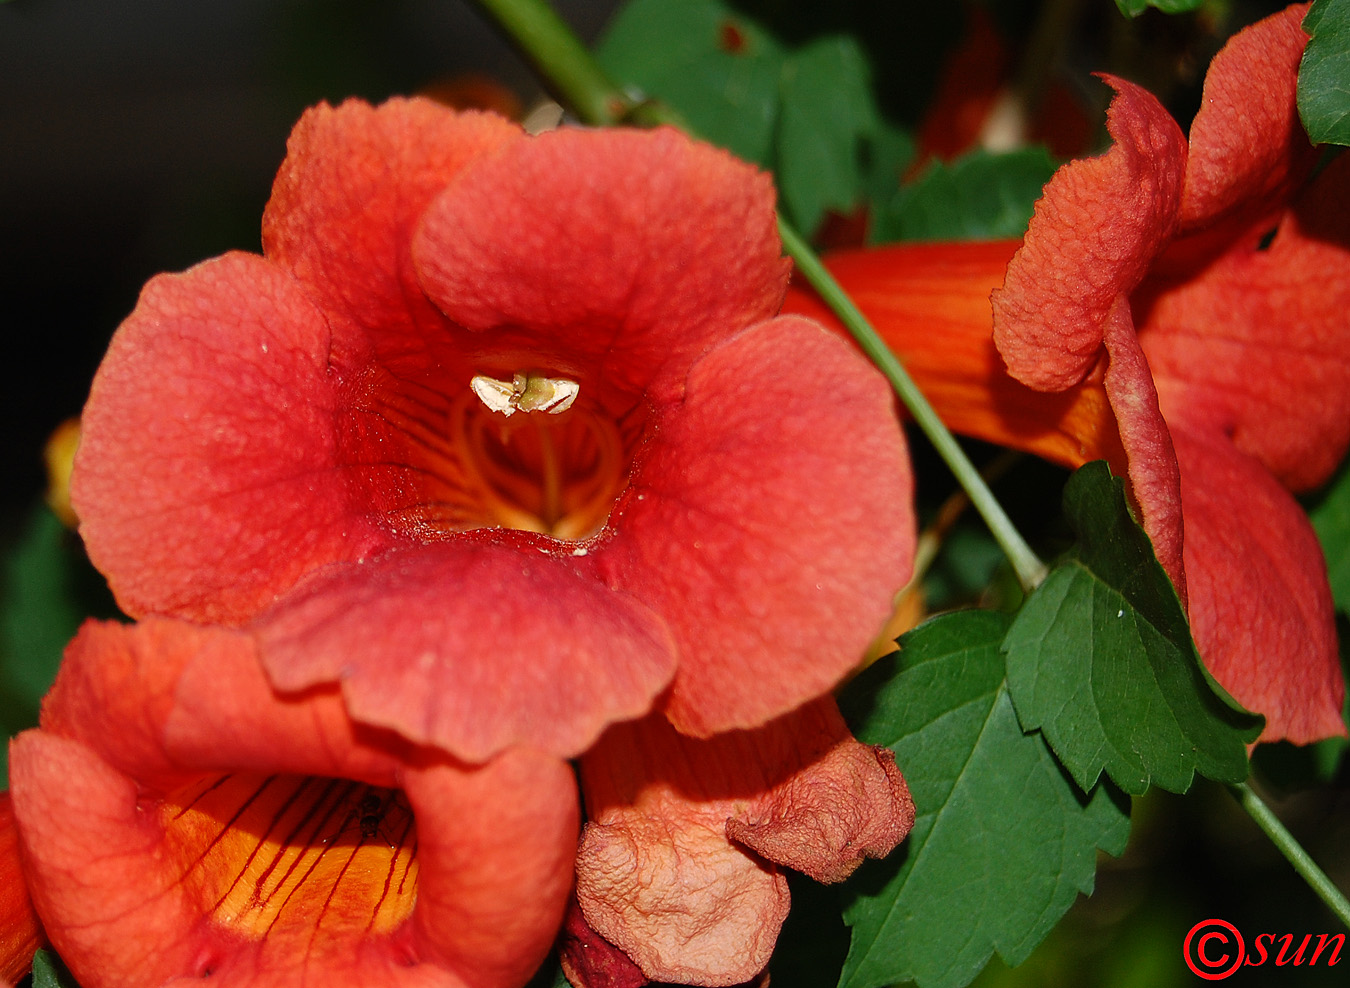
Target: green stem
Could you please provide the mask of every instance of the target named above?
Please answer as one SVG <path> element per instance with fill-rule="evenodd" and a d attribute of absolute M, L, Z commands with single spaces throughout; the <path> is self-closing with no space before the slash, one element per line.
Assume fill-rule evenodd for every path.
<path fill-rule="evenodd" d="M 1243 808 L 1290 863 L 1296 871 L 1346 927 L 1350 929 L 1350 902 L 1313 860 L 1260 797 L 1245 782 L 1229 788 Z"/>
<path fill-rule="evenodd" d="M 847 328 L 866 355 L 880 368 L 905 406 L 956 477 L 1014 569 L 1023 588 L 1029 592 L 1045 578 L 1046 567 L 1024 540 L 978 471 L 899 361 L 869 322 L 797 232 L 780 217 L 779 229 L 786 251 L 795 261 L 800 272 Z"/>
<path fill-rule="evenodd" d="M 786 253 L 892 384 L 899 397 L 961 484 L 1010 562 L 1023 588 L 1029 592 L 1043 580 L 1047 569 L 1023 539 L 979 473 L 898 360 L 803 239 L 780 215 L 778 225 Z M 587 50 L 545 0 L 477 0 L 480 5 L 515 42 L 562 99 L 586 122 L 602 126 L 627 120 L 678 123 L 676 116 L 657 104 L 637 102 L 609 79 Z"/>
<path fill-rule="evenodd" d="M 478 4 L 501 28 L 532 64 L 560 100 L 586 122 L 597 125 L 611 125 L 629 118 L 639 104 L 613 84 L 578 38 L 545 0 L 477 0 Z"/>

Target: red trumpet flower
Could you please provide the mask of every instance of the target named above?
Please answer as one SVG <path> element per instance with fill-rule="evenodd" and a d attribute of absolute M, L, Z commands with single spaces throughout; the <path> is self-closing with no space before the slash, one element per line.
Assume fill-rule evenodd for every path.
<path fill-rule="evenodd" d="M 570 889 L 577 823 L 576 784 L 562 759 L 518 749 L 477 767 L 350 719 L 335 686 L 283 697 L 265 680 L 251 639 L 241 632 L 152 618 L 138 626 L 88 623 L 70 646 L 56 684 L 44 703 L 41 728 L 19 735 L 12 747 L 11 780 L 30 886 L 50 939 L 81 984 L 93 988 L 158 985 L 205 977 L 226 986 L 278 984 L 512 986 L 524 983 L 550 947 Z"/>
<path fill-rule="evenodd" d="M 834 334 L 800 317 L 776 318 L 787 276 L 766 175 L 675 132 L 561 130 L 531 138 L 504 120 L 414 100 L 315 108 L 297 124 L 263 221 L 263 256 L 234 253 L 152 281 L 116 335 L 93 385 L 72 483 L 86 546 L 139 628 L 90 627 L 76 643 L 41 730 L 18 743 L 15 786 L 39 912 L 89 988 L 229 970 L 242 981 L 312 977 L 397 980 L 397 957 L 410 983 L 512 984 L 538 956 L 540 932 L 561 922 L 556 850 L 577 802 L 560 760 L 583 754 L 610 725 L 644 717 L 685 740 L 768 730 L 832 688 L 859 660 L 910 573 L 915 537 L 905 443 L 882 378 Z M 830 876 L 860 855 L 885 853 L 907 830 L 903 781 L 836 723 L 831 743 L 867 752 L 871 774 L 825 771 L 836 791 L 782 822 L 768 793 L 812 776 L 830 745 L 782 758 L 747 779 L 759 814 L 725 836 L 792 866 L 795 843 L 835 829 L 821 814 L 880 808 L 892 822 L 836 853 Z M 122 916 L 161 932 L 166 950 L 134 962 Z M 138 720 L 103 677 L 125 671 L 148 713 Z M 412 871 L 411 828 L 422 861 L 416 899 L 388 894 Z M 137 868 L 154 894 L 136 908 L 123 894 Z M 93 854 L 93 872 L 73 879 L 69 862 Z M 291 879 L 312 858 L 324 882 Z M 738 888 L 729 880 L 707 890 L 730 901 Z M 374 857 L 359 882 L 342 869 Z M 744 932 L 771 944 L 777 924 Z M 66 824 L 78 799 L 97 810 Z M 672 835 L 648 831 L 648 854 Z"/>
<path fill-rule="evenodd" d="M 1131 481 L 1132 494 L 1158 555 L 1188 605 L 1195 637 L 1210 671 L 1238 700 L 1268 718 L 1263 740 L 1309 741 L 1346 733 L 1340 714 L 1344 695 L 1324 562 L 1306 517 L 1289 494 L 1324 482 L 1344 455 L 1350 436 L 1350 165 L 1342 158 L 1310 178 L 1317 157 L 1297 121 L 1294 86 L 1305 36 L 1298 24 L 1307 6 L 1298 4 L 1237 34 L 1209 68 L 1204 104 L 1187 140 L 1152 95 L 1120 79 L 1108 121 L 1116 146 L 1102 157 L 1068 164 L 1049 182 L 1023 243 L 901 247 L 836 255 L 829 266 L 908 365 L 952 428 L 1074 466 L 1102 456 Z M 819 303 L 795 292 L 787 309 L 821 315 Z M 984 300 L 993 293 L 993 324 Z"/>

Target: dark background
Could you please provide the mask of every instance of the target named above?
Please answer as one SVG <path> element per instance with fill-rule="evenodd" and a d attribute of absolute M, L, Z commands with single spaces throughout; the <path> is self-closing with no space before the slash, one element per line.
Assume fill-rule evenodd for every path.
<path fill-rule="evenodd" d="M 0 341 L 4 348 L 0 386 L 0 537 L 44 489 L 41 447 L 56 424 L 78 413 L 109 334 L 134 305 L 141 285 L 157 271 L 178 270 L 232 247 L 258 251 L 261 213 L 291 125 L 305 107 L 323 98 L 334 102 L 355 94 L 375 101 L 471 71 L 491 73 L 528 102 L 540 93 L 531 73 L 471 4 L 461 0 L 14 0 L 0 4 Z M 615 0 L 561 0 L 559 11 L 588 41 L 598 33 Z"/>

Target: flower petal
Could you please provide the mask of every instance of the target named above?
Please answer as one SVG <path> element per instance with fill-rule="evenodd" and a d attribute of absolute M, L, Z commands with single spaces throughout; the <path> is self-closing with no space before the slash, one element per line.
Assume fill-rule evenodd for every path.
<path fill-rule="evenodd" d="M 1321 548 L 1301 508 L 1258 462 L 1237 450 L 1223 436 L 1203 437 L 1178 428 L 1172 433 L 1180 463 L 1186 531 L 1185 566 L 1192 589 L 1190 613 L 1194 635 L 1208 670 L 1240 703 L 1268 718 L 1262 741 L 1287 739 L 1301 744 L 1347 733 L 1342 717 L 1344 689 L 1334 624 L 1334 613 Z"/>
<path fill-rule="evenodd" d="M 20 980 L 30 969 L 35 951 L 44 943 L 45 939 L 21 870 L 19 839 L 10 793 L 0 790 L 0 982 L 12 984 Z"/>
<path fill-rule="evenodd" d="M 512 533 L 399 552 L 365 564 L 332 569 L 301 587 L 258 625 L 263 661 L 273 684 L 285 692 L 340 682 L 350 716 L 363 723 L 394 730 L 412 742 L 440 747 L 466 761 L 480 762 L 513 745 L 528 745 L 568 757 L 582 752 L 610 722 L 642 715 L 669 681 L 675 666 L 675 651 L 663 623 L 634 599 L 606 588 L 595 575 L 593 561 L 554 539 Z"/>
<path fill-rule="evenodd" d="M 704 356 L 689 373 L 680 403 L 656 410 L 653 440 L 610 520 L 615 536 L 596 550 L 605 578 L 665 616 L 679 648 L 680 663 L 666 712 L 680 730 L 697 735 L 760 724 L 830 689 L 857 662 L 891 610 L 892 598 L 911 572 L 915 539 L 910 468 L 889 392 L 879 375 L 842 341 L 801 318 L 782 318 L 751 328 Z"/>
<path fill-rule="evenodd" d="M 890 750 L 858 743 L 849 732 L 832 698 L 816 702 L 777 722 L 760 739 L 784 745 L 776 754 L 783 763 L 802 766 L 751 804 L 726 820 L 726 835 L 774 862 L 804 873 L 820 882 L 833 883 L 848 877 L 866 857 L 879 858 L 889 854 L 913 828 L 916 809 Z"/>
<path fill-rule="evenodd" d="M 164 750 L 162 732 L 171 713 L 177 681 L 202 645 L 214 638 L 235 638 L 233 632 L 203 629 L 180 621 L 154 620 L 138 626 L 88 620 L 68 646 L 55 682 L 43 703 L 41 724 L 44 731 L 82 741 L 99 751 L 101 759 L 123 773 L 135 772 L 142 784 L 159 793 L 183 782 L 185 771 Z"/>
<path fill-rule="evenodd" d="M 163 725 L 163 747 L 177 762 L 199 770 L 339 776 L 389 788 L 398 787 L 403 759 L 411 756 L 413 746 L 392 733 L 352 722 L 337 687 L 318 688 L 291 695 L 277 695 L 263 673 L 254 641 L 248 634 L 211 629 L 188 629 L 197 642 L 196 654 L 176 678 L 172 707 Z"/>
<path fill-rule="evenodd" d="M 786 879 L 774 866 L 729 841 L 725 828 L 735 797 L 752 798 L 761 793 L 760 766 L 749 762 L 750 782 L 736 787 L 738 766 L 725 759 L 701 759 L 699 752 L 715 742 L 700 742 L 677 735 L 657 714 L 643 721 L 614 727 L 583 759 L 581 769 L 589 819 L 577 855 L 577 897 L 588 925 L 599 935 L 625 952 L 652 981 L 697 985 L 735 985 L 750 979 L 766 966 L 790 904 Z"/>
<path fill-rule="evenodd" d="M 578 824 L 575 783 L 566 762 L 539 753 L 517 752 L 475 769 L 399 741 L 380 759 L 333 729 L 331 694 L 282 701 L 262 688 L 261 669 L 248 670 L 249 640 L 241 633 L 162 620 L 139 626 L 88 624 L 68 657 L 41 728 L 15 741 L 13 771 L 15 804 L 37 906 L 57 947 L 84 983 L 119 988 L 205 977 L 228 987 L 323 981 L 346 986 L 515 988 L 538 965 L 557 931 L 570 887 Z M 265 733 L 246 755 L 251 772 L 229 763 L 230 731 L 211 749 L 180 721 L 208 709 L 200 690 L 212 681 L 228 712 L 250 702 L 261 706 L 248 718 Z M 361 777 L 345 775 L 350 768 L 402 789 L 379 811 L 363 809 Z M 296 767 L 317 766 L 326 779 L 292 775 Z M 196 701 L 186 712 L 172 707 L 179 693 Z M 258 753 L 267 741 L 274 742 L 272 763 Z M 88 723 L 80 716 L 102 708 L 101 716 Z"/>
<path fill-rule="evenodd" d="M 42 731 L 29 731 L 11 743 L 10 778 L 34 904 L 46 922 L 48 932 L 79 983 L 119 988 L 165 983 L 177 973 L 194 969 L 198 948 L 191 931 L 200 917 L 181 883 L 178 862 L 156 853 L 159 837 L 154 821 L 140 810 L 136 782 L 103 761 L 85 743 Z"/>
<path fill-rule="evenodd" d="M 1206 75 L 1201 105 L 1190 129 L 1190 143 L 1181 208 L 1182 230 L 1208 225 L 1238 207 L 1247 213 L 1264 207 L 1305 176 L 1317 156 L 1300 124 L 1296 102 L 1296 86 L 1299 63 L 1308 39 L 1300 24 L 1310 4 L 1295 4 L 1237 33 L 1213 58 Z"/>
<path fill-rule="evenodd" d="M 788 273 L 775 226 L 770 178 L 725 153 L 668 129 L 591 131 L 563 128 L 505 149 L 488 167 L 470 168 L 429 209 L 412 249 L 426 290 L 452 320 L 475 330 L 507 328 L 523 332 L 522 351 L 561 349 L 575 361 L 600 362 L 600 376 L 631 393 L 643 387 L 660 366 L 681 374 L 694 356 L 718 338 L 774 314 L 781 300 Z"/>
<path fill-rule="evenodd" d="M 953 431 L 1021 449 L 1071 468 L 1104 457 L 1122 475 L 1126 466 L 1113 415 L 1098 374 L 1067 391 L 1053 394 L 1031 389 L 1010 376 L 992 340 L 989 294 L 1003 282 L 1007 266 L 1021 240 L 984 242 L 901 244 L 831 253 L 825 260 L 827 267 L 873 325 Z M 816 296 L 793 283 L 785 300 L 782 312 L 805 315 L 846 336 L 847 330 Z"/>
<path fill-rule="evenodd" d="M 93 384 L 72 479 L 74 502 L 90 557 L 108 577 L 122 607 L 130 614 L 166 613 L 206 622 L 237 623 L 251 616 L 312 566 L 361 555 L 387 540 L 366 517 L 351 509 L 334 457 L 335 388 L 327 369 L 329 337 L 325 321 L 283 272 L 259 257 L 235 253 L 202 264 L 181 275 L 160 276 L 147 284 L 136 309 L 117 331 Z"/>
<path fill-rule="evenodd" d="M 579 819 L 575 778 L 567 763 L 538 752 L 516 749 L 479 768 L 466 770 L 443 764 L 409 769 L 406 778 L 406 793 L 419 818 L 447 824 L 419 828 L 418 845 L 421 866 L 415 923 L 423 955 L 460 974 L 471 988 L 518 988 L 543 961 L 558 931 L 571 890 Z"/>
<path fill-rule="evenodd" d="M 721 821 L 696 819 L 693 813 L 672 811 L 665 815 L 636 817 L 586 828 L 577 863 L 585 868 L 585 884 L 577 887 L 587 921 L 598 933 L 624 951 L 650 980 L 691 985 L 735 985 L 749 980 L 767 965 L 790 903 L 786 879 L 774 866 L 749 856 L 726 841 Z"/>
<path fill-rule="evenodd" d="M 575 988 L 641 988 L 649 983 L 649 979 L 627 955 L 595 932 L 586 921 L 574 896 L 569 902 L 560 945 L 560 964 L 567 981 Z"/>
<path fill-rule="evenodd" d="M 1059 169 L 1038 202 L 1023 245 L 1009 266 L 1004 286 L 993 293 L 994 339 L 1013 377 L 1038 390 L 1063 390 L 1081 381 L 1099 359 L 1103 324 L 1117 299 L 1135 289 L 1175 228 L 1187 151 L 1186 140 L 1174 121 L 1150 93 L 1121 79 L 1103 77 L 1118 91 L 1108 113 L 1108 128 L 1116 144 L 1101 157 L 1073 162 Z"/>
<path fill-rule="evenodd" d="M 1285 486 L 1302 491 L 1324 482 L 1340 462 L 1350 442 L 1350 270 L 1350 235 L 1343 218 L 1350 213 L 1350 160 L 1336 160 L 1304 190 L 1281 219 L 1270 243 L 1262 243 L 1263 229 L 1254 229 L 1205 266 L 1182 281 L 1164 276 L 1145 284 L 1136 308 L 1143 348 L 1154 371 L 1163 410 L 1169 421 L 1202 432 L 1227 432 L 1242 451 L 1259 459 Z"/>
<path fill-rule="evenodd" d="M 444 320 L 419 289 L 411 258 L 412 232 L 427 204 L 473 160 L 524 136 L 516 125 L 491 113 L 450 113 L 445 107 L 424 99 L 394 99 L 376 107 L 351 99 L 335 109 L 325 104 L 307 110 L 290 135 L 287 156 L 278 173 L 262 222 L 265 254 L 291 272 L 335 327 L 339 364 L 345 364 L 345 351 L 361 338 L 388 360 L 404 350 L 420 351 L 426 344 L 425 335 L 444 330 Z"/>
<path fill-rule="evenodd" d="M 1170 577 L 1184 607 L 1188 595 L 1183 556 L 1183 516 L 1179 469 L 1168 426 L 1162 415 L 1149 366 L 1136 336 L 1128 302 L 1122 298 L 1112 307 L 1103 325 L 1103 339 L 1109 361 L 1104 384 L 1118 425 L 1121 441 L 1127 456 L 1130 498 L 1140 511 L 1142 525 L 1153 544 L 1154 553 Z"/>
<path fill-rule="evenodd" d="M 752 731 L 728 732 L 703 741 L 682 736 L 658 715 L 612 728 L 581 761 L 581 776 L 589 816 L 577 860 L 577 897 L 587 922 L 597 933 L 626 952 L 652 980 L 728 986 L 750 979 L 766 964 L 787 908 L 787 891 L 780 875 L 754 851 L 827 882 L 843 879 L 866 856 L 882 856 L 894 848 L 912 826 L 915 810 L 890 753 L 857 743 L 849 734 L 832 698 L 824 698 Z"/>

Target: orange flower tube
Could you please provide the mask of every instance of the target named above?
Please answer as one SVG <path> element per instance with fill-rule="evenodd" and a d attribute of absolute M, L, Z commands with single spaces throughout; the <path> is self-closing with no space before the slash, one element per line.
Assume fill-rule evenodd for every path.
<path fill-rule="evenodd" d="M 11 776 L 27 876 L 51 943 L 86 988 L 142 988 L 204 978 L 229 986 L 304 984 L 512 988 L 526 980 L 551 947 L 571 885 L 578 812 L 573 776 L 565 761 L 519 749 L 476 767 L 350 719 L 335 689 L 283 697 L 268 685 L 247 635 L 153 618 L 138 626 L 88 623 L 72 643 L 37 728 L 13 742 Z"/>
<path fill-rule="evenodd" d="M 1034 390 L 1009 375 L 991 336 L 990 293 L 1002 284 L 1008 264 L 1022 241 L 1002 240 L 993 242 L 910 244 L 835 252 L 826 258 L 828 268 L 903 361 L 906 369 L 952 430 L 994 443 L 1021 449 L 1070 468 L 1103 457 L 1119 469 L 1125 463 L 1115 419 L 1100 374 L 1090 375 L 1072 389 L 1053 394 Z M 845 331 L 817 295 L 794 284 L 789 290 L 783 311 L 806 315 Z"/>
<path fill-rule="evenodd" d="M 1129 483 L 1144 526 L 1189 611 L 1196 641 L 1210 671 L 1239 701 L 1268 718 L 1263 740 L 1306 742 L 1347 732 L 1341 716 L 1344 693 L 1325 563 L 1307 518 L 1288 492 L 1311 489 L 1329 478 L 1350 442 L 1350 162 L 1343 156 L 1309 179 L 1317 154 L 1297 123 L 1294 79 L 1307 38 L 1299 26 L 1307 5 L 1295 5 L 1241 32 L 1216 56 L 1206 80 L 1204 105 L 1187 138 L 1152 95 L 1122 80 L 1108 80 L 1118 93 L 1107 122 L 1116 145 L 1102 157 L 1069 163 L 1049 182 L 1023 243 L 899 246 L 834 255 L 826 263 L 899 355 L 952 429 L 1070 465 L 1103 456 Z M 793 293 L 789 306 L 824 319 L 818 301 Z"/>

